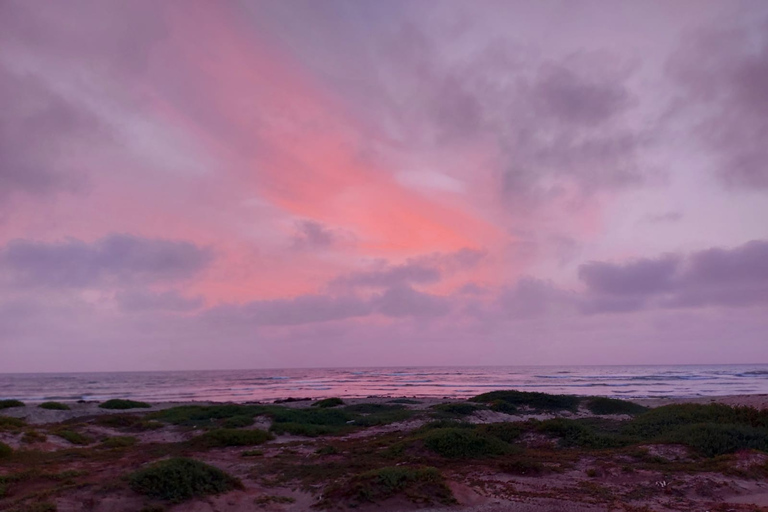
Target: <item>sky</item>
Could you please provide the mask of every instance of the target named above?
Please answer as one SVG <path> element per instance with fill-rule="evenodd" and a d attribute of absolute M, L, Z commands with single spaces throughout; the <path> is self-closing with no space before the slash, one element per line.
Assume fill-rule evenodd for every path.
<path fill-rule="evenodd" d="M 246 1 L 156 0 L 1 0 L 0 5 L 0 372 L 156 370 L 424 365 L 673 364 L 768 363 L 768 3 L 761 0 L 636 1 L 272 0 Z"/>

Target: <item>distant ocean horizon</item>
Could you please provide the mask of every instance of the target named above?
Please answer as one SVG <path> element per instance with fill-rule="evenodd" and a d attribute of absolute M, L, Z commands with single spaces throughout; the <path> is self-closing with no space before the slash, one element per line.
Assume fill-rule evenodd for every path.
<path fill-rule="evenodd" d="M 230 401 L 234 402 L 269 401 L 291 397 L 304 398 L 388 396 L 449 397 L 463 398 L 498 389 L 512 389 L 560 394 L 594 395 L 624 398 L 719 396 L 741 394 L 768 394 L 768 364 L 741 365 L 648 365 L 626 366 L 525 366 L 332 368 L 324 369 L 284 369 L 59 373 L 26 373 L 0 374 L 0 399 L 13 398 L 34 403 L 49 400 L 103 400 L 111 398 L 124 398 L 149 401 Z"/>

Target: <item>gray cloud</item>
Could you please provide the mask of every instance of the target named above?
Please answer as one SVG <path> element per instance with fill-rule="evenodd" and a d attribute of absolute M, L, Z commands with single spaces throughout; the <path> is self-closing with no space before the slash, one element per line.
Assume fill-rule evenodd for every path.
<path fill-rule="evenodd" d="M 115 297 L 118 304 L 122 310 L 132 312 L 153 311 L 151 312 L 164 311 L 183 312 L 195 310 L 201 308 L 204 304 L 203 298 L 199 296 L 193 297 L 185 297 L 181 295 L 176 291 L 169 291 L 158 293 L 136 290 L 118 292 Z"/>
<path fill-rule="evenodd" d="M 599 262 L 592 262 L 579 267 L 579 277 L 587 286 L 587 293 L 582 299 L 582 311 L 589 313 L 627 311 L 652 308 L 687 308 L 713 306 L 734 307 L 745 307 L 768 303 L 768 241 L 753 241 L 732 249 L 716 248 L 695 252 L 687 256 L 666 256 L 661 258 L 639 260 L 622 265 Z"/>
<path fill-rule="evenodd" d="M 0 276 L 4 274 L 12 284 L 25 286 L 81 288 L 109 284 L 119 285 L 177 280 L 191 277 L 205 268 L 214 259 L 210 249 L 198 247 L 191 242 L 144 238 L 125 234 L 113 234 L 89 243 L 73 239 L 62 242 L 48 243 L 23 240 L 13 240 L 0 250 Z"/>
<path fill-rule="evenodd" d="M 408 286 L 397 286 L 388 289 L 382 294 L 371 301 L 377 312 L 390 317 L 428 317 L 441 316 L 447 313 L 451 307 L 448 299 L 430 294 L 417 291 Z"/>
<path fill-rule="evenodd" d="M 296 222 L 296 231 L 292 238 L 292 248 L 299 250 L 324 249 L 332 246 L 339 242 L 345 237 L 338 231 L 327 227 L 321 223 L 309 220 Z"/>
<path fill-rule="evenodd" d="M 718 175 L 727 186 L 741 189 L 768 188 L 768 146 L 765 142 L 768 135 L 768 57 L 768 19 L 746 27 L 701 31 L 688 38 L 668 65 L 669 74 L 681 87 L 685 95 L 679 108 L 681 112 L 700 120 L 696 132 L 701 142 L 712 152 Z"/>

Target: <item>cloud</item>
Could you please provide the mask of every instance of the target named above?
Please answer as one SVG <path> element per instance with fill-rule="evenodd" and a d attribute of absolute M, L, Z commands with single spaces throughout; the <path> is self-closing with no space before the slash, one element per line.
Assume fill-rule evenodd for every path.
<path fill-rule="evenodd" d="M 395 317 L 428 317 L 441 316 L 449 312 L 450 306 L 449 300 L 445 298 L 426 293 L 420 292 L 408 286 L 400 285 L 388 289 L 382 294 L 373 299 L 372 303 L 376 311 L 386 316 Z"/>
<path fill-rule="evenodd" d="M 580 266 L 578 270 L 579 277 L 592 292 L 613 295 L 645 295 L 664 292 L 672 289 L 679 264 L 679 259 L 671 255 L 657 259 L 642 259 L 621 265 L 603 262 L 591 262 Z"/>
<path fill-rule="evenodd" d="M 18 286 L 64 288 L 86 288 L 95 286 L 124 285 L 132 283 L 146 283 L 181 280 L 194 276 L 204 269 L 213 259 L 212 251 L 189 242 L 146 238 L 125 234 L 113 234 L 89 243 L 74 239 L 51 243 L 22 240 L 13 240 L 0 250 L 0 277 L 4 274 L 11 283 Z"/>
<path fill-rule="evenodd" d="M 263 300 L 250 302 L 243 305 L 229 305 L 219 306 L 206 313 L 206 317 L 217 322 L 233 323 L 243 323 L 256 326 L 285 326 L 334 321 L 366 316 L 372 313 L 372 307 L 368 301 L 353 296 L 341 297 L 335 297 L 323 295 L 305 295 L 287 299 Z"/>
<path fill-rule="evenodd" d="M 333 246 L 344 238 L 340 232 L 329 228 L 319 222 L 308 220 L 296 222 L 296 231 L 292 238 L 292 248 L 299 250 L 325 249 Z"/>
<path fill-rule="evenodd" d="M 201 296 L 191 297 L 186 297 L 181 295 L 176 291 L 169 291 L 158 293 L 135 290 L 117 292 L 115 298 L 118 304 L 121 309 L 128 312 L 161 311 L 183 312 L 196 310 L 201 308 L 204 304 L 204 300 Z"/>
<path fill-rule="evenodd" d="M 587 292 L 582 298 L 582 310 L 587 313 L 612 312 L 656 308 L 672 309 L 679 308 L 695 308 L 711 306 L 734 307 L 746 307 L 768 303 L 768 241 L 754 241 L 731 249 L 715 248 L 695 252 L 685 256 L 670 255 L 655 259 L 642 259 L 621 265 L 603 262 L 592 262 L 579 267 L 579 278 L 587 285 Z"/>
<path fill-rule="evenodd" d="M 674 223 L 680 221 L 683 217 L 683 213 L 676 211 L 671 211 L 657 214 L 649 215 L 645 217 L 645 221 L 652 224 L 657 224 Z"/>
<path fill-rule="evenodd" d="M 768 131 L 768 62 L 768 18 L 742 27 L 701 30 L 687 38 L 678 52 L 668 63 L 669 74 L 682 89 L 684 96 L 678 107 L 683 114 L 699 120 L 695 133 L 714 158 L 717 174 L 726 185 L 738 189 L 768 189 L 768 147 L 765 143 Z"/>
<path fill-rule="evenodd" d="M 355 272 L 338 277 L 331 282 L 331 287 L 359 287 L 382 288 L 418 284 L 424 285 L 437 283 L 444 275 L 475 267 L 486 255 L 484 251 L 466 248 L 450 253 L 437 253 L 411 258 L 400 264 L 378 263 L 375 269 Z"/>

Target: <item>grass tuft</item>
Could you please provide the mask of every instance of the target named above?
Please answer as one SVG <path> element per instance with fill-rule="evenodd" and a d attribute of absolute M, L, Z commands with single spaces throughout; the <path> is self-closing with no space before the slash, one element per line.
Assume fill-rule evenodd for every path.
<path fill-rule="evenodd" d="M 319 505 L 327 507 L 335 506 L 343 502 L 351 502 L 349 506 L 354 506 L 358 503 L 375 503 L 399 495 L 406 497 L 410 501 L 422 505 L 437 503 L 448 505 L 456 504 L 456 500 L 439 471 L 433 467 L 384 467 L 359 474 L 354 476 L 342 484 L 335 484 L 326 489 Z"/>
<path fill-rule="evenodd" d="M 256 429 L 251 430 L 229 429 L 216 429 L 207 432 L 190 440 L 190 443 L 209 448 L 239 446 L 250 446 L 262 444 L 275 438 L 268 432 Z"/>
<path fill-rule="evenodd" d="M 135 445 L 138 441 L 136 437 L 130 436 L 113 436 L 115 437 L 110 437 L 101 442 L 101 446 L 105 448 L 116 449 L 127 448 Z"/>
<path fill-rule="evenodd" d="M 130 475 L 129 480 L 130 486 L 135 492 L 155 498 L 169 501 L 175 503 L 179 503 L 195 497 L 226 492 L 235 489 L 242 488 L 242 482 L 217 468 L 193 459 L 183 458 L 174 458 L 153 464 Z"/>
<path fill-rule="evenodd" d="M 138 408 L 149 408 L 152 406 L 145 402 L 131 400 L 121 399 L 113 399 L 105 401 L 98 406 L 99 408 L 117 410 L 122 410 Z"/>
<path fill-rule="evenodd" d="M 312 404 L 313 407 L 328 408 L 344 405 L 344 403 L 342 399 L 335 397 L 320 400 Z"/>
<path fill-rule="evenodd" d="M 6 444 L 2 442 L 0 442 L 0 458 L 2 458 L 10 456 L 13 452 L 12 448 Z"/>
<path fill-rule="evenodd" d="M 602 415 L 610 415 L 619 414 L 636 415 L 648 411 L 648 408 L 628 401 L 602 397 L 594 397 L 587 401 L 586 406 L 593 414 Z"/>
<path fill-rule="evenodd" d="M 90 444 L 94 441 L 91 438 L 78 432 L 71 430 L 58 430 L 53 434 L 73 444 L 82 446 Z"/>
<path fill-rule="evenodd" d="M 510 451 L 510 446 L 498 438 L 474 429 L 464 428 L 441 428 L 427 431 L 423 436 L 424 445 L 431 451 L 446 458 L 459 458 L 463 459 L 491 457 L 501 455 Z"/>
<path fill-rule="evenodd" d="M 441 418 L 457 418 L 471 415 L 476 411 L 481 409 L 481 407 L 475 404 L 464 402 L 458 402 L 454 403 L 448 403 L 436 404 L 430 408 L 435 411 L 432 417 Z"/>
<path fill-rule="evenodd" d="M 580 397 L 569 395 L 554 395 L 537 392 L 527 392 L 512 390 L 503 390 L 499 391 L 494 391 L 475 396 L 470 401 L 489 404 L 496 403 L 496 407 L 500 407 L 499 401 L 504 402 L 515 407 L 527 407 L 533 410 L 550 411 L 576 411 L 580 402 Z"/>

